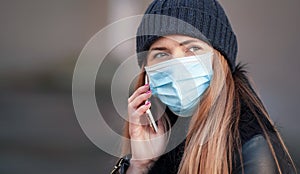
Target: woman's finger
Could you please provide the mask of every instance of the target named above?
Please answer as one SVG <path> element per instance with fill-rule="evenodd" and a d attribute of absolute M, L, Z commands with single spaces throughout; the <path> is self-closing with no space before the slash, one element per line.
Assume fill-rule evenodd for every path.
<path fill-rule="evenodd" d="M 128 99 L 128 103 L 130 103 L 138 96 L 143 93 L 147 92 L 149 89 L 149 84 L 146 84 L 146 85 L 139 87 Z"/>
<path fill-rule="evenodd" d="M 151 102 L 147 102 L 147 103 L 141 106 L 136 110 L 134 112 L 130 117 L 129 119 L 130 119 L 129 121 L 134 124 L 143 125 L 148 124 L 147 121 L 148 123 L 147 117 L 146 119 L 145 113 L 151 106 Z"/>
<path fill-rule="evenodd" d="M 133 98 L 133 102 L 132 100 L 130 104 L 129 102 L 129 106 L 133 108 L 136 108 L 142 104 L 148 99 L 151 97 L 151 91 L 147 91 L 147 92 L 142 94 L 138 96 L 134 99 Z"/>

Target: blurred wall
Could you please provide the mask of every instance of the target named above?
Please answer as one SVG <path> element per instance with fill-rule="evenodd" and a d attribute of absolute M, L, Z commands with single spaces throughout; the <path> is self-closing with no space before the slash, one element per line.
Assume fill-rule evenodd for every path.
<path fill-rule="evenodd" d="M 41 0 L 2 0 L 0 6 L 0 102 L 0 173 L 16 174 L 21 173 L 73 173 L 108 173 L 117 159 L 99 149 L 88 139 L 79 126 L 74 113 L 71 94 L 72 76 L 76 61 L 81 50 L 89 39 L 102 28 L 115 21 L 124 17 L 143 13 L 150 0 L 58 0 L 51 1 Z M 299 115 L 298 104 L 300 84 L 298 80 L 300 59 L 296 53 L 300 36 L 298 32 L 300 28 L 300 1 L 296 0 L 277 1 L 265 0 L 253 0 L 251 1 L 221 1 L 230 19 L 238 38 L 239 46 L 238 60 L 248 64 L 248 69 L 257 89 L 273 119 L 279 127 L 285 141 L 297 165 L 300 165 L 300 141 L 297 134 L 300 130 L 299 125 Z M 106 93 L 101 93 L 97 96 L 108 97 Z M 119 122 L 111 125 L 120 127 Z M 117 66 L 108 64 L 107 71 L 109 71 L 109 66 Z M 105 75 L 105 78 L 113 75 Z"/>

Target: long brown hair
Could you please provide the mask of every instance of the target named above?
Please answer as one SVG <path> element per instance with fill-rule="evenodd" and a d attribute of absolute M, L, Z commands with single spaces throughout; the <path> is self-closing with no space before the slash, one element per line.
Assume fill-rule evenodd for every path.
<path fill-rule="evenodd" d="M 279 173 L 283 172 L 278 162 L 268 129 L 262 121 L 262 115 L 272 124 L 271 120 L 266 110 L 261 101 L 251 87 L 242 66 L 238 65 L 234 73 L 232 73 L 224 57 L 216 50 L 214 52 L 213 65 L 214 75 L 210 86 L 204 94 L 197 110 L 191 119 L 188 132 L 186 139 L 184 153 L 181 160 L 178 173 L 191 174 L 197 173 L 222 174 L 232 173 L 235 160 L 234 153 L 238 151 L 238 157 L 242 162 L 241 148 L 242 150 L 241 137 L 239 130 L 239 123 L 241 112 L 241 101 L 245 101 L 245 104 L 252 112 L 262 130 L 268 144 L 277 166 Z M 275 134 L 293 166 L 295 168 L 290 156 L 276 128 L 273 125 Z M 139 76 L 136 87 L 137 88 L 143 84 L 144 73 Z M 128 142 L 123 145 L 123 153 L 128 153 L 131 144 Z M 124 136 L 129 139 L 129 128 L 128 123 L 125 123 Z"/>

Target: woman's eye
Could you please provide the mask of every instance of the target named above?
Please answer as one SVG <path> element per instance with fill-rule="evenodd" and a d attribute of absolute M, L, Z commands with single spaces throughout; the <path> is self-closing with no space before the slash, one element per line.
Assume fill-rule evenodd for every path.
<path fill-rule="evenodd" d="M 161 58 L 169 55 L 166 53 L 158 53 L 154 55 L 154 58 Z"/>
<path fill-rule="evenodd" d="M 194 47 L 189 48 L 189 51 L 194 52 L 199 51 L 197 50 L 201 50 L 201 48 L 199 47 L 194 46 Z"/>

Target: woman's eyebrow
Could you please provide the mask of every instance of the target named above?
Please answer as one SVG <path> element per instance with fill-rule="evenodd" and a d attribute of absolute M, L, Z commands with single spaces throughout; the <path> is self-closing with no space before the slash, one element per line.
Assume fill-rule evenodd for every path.
<path fill-rule="evenodd" d="M 181 42 L 180 45 L 181 46 L 189 44 L 195 42 L 199 42 L 196 40 L 188 40 Z"/>
<path fill-rule="evenodd" d="M 165 47 L 154 47 L 149 50 L 150 51 L 159 50 L 157 51 L 167 50 L 167 48 Z"/>
<path fill-rule="evenodd" d="M 196 40 L 190 39 L 192 40 L 187 40 L 180 43 L 178 44 L 181 46 L 189 44 L 195 42 L 199 42 Z M 154 47 L 150 49 L 149 52 L 151 51 L 158 50 L 158 51 L 167 50 L 167 48 L 165 47 Z"/>

